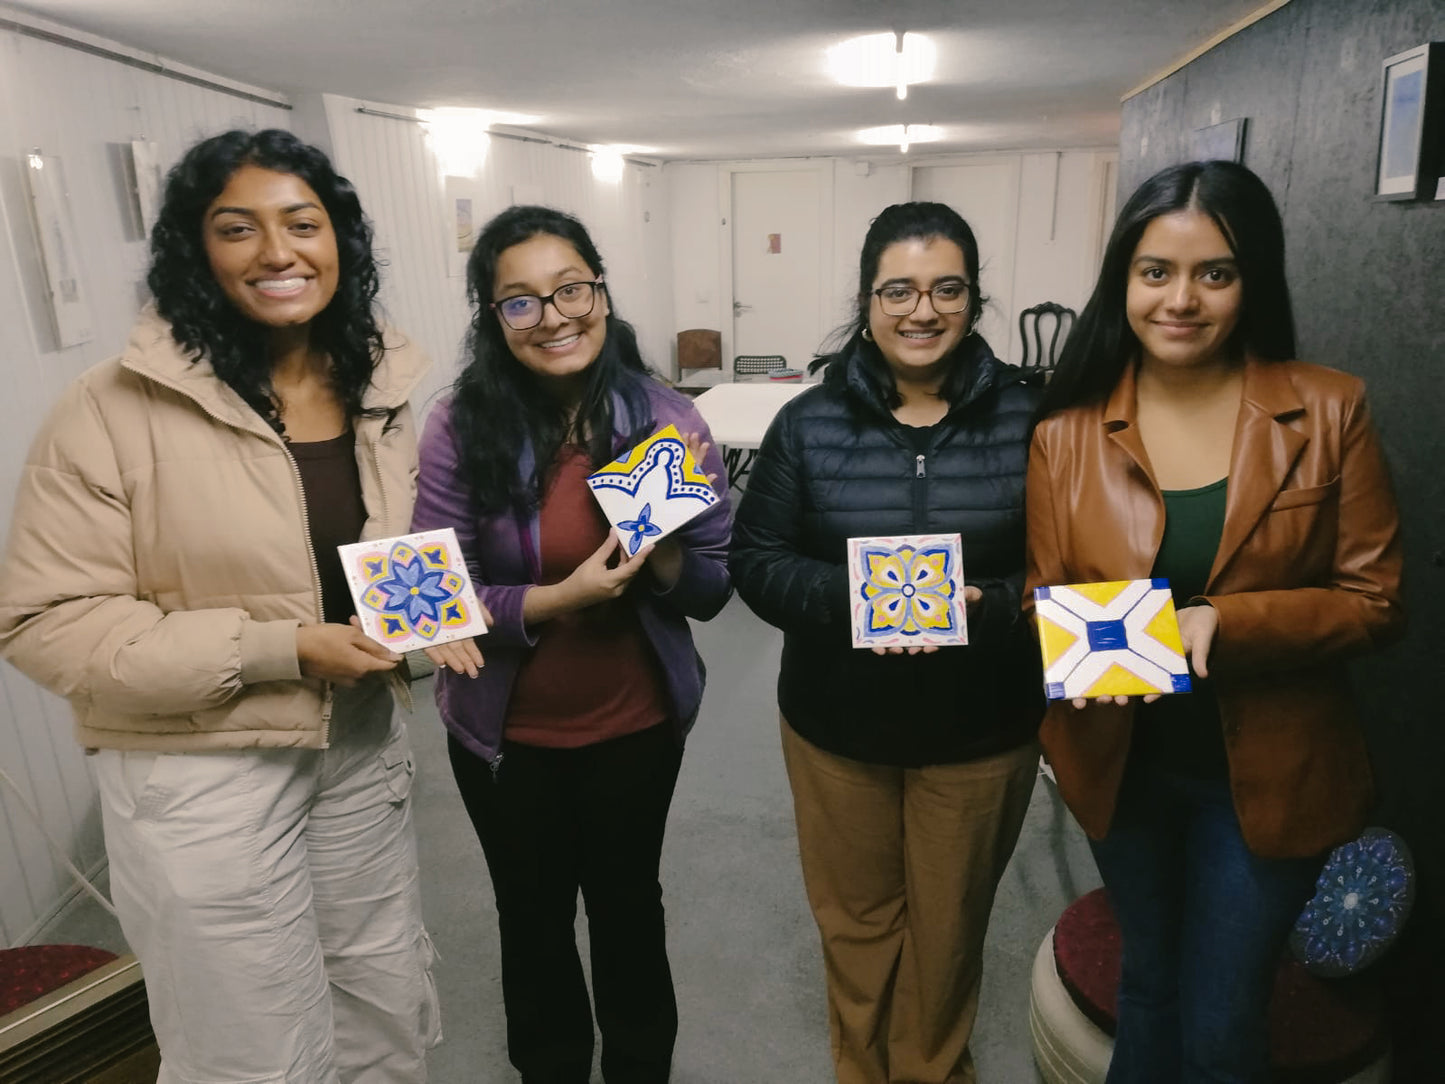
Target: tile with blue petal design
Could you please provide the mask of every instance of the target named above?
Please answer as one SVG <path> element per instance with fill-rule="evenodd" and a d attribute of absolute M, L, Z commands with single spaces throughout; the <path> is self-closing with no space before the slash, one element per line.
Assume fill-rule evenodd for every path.
<path fill-rule="evenodd" d="M 645 546 L 659 541 L 713 505 L 720 499 L 690 452 L 676 426 L 670 424 L 588 477 L 588 484 L 629 557 Z"/>
<path fill-rule="evenodd" d="M 856 648 L 966 645 L 968 641 L 960 534 L 929 534 L 848 538 L 848 563 L 852 644 Z"/>
<path fill-rule="evenodd" d="M 483 634 L 488 631 L 453 528 L 447 528 L 367 541 L 337 547 L 363 630 L 370 637 L 399 654 Z"/>
<path fill-rule="evenodd" d="M 1168 579 L 1155 578 L 1039 587 L 1035 589 L 1036 622 L 1045 672 L 1045 692 L 1049 700 L 1191 692 L 1191 682 Z"/>

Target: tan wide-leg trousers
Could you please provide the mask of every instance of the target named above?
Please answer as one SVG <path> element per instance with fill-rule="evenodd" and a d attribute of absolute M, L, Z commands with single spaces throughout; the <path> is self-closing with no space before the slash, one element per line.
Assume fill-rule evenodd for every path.
<path fill-rule="evenodd" d="M 793 795 L 804 881 L 823 944 L 832 1045 L 838 1084 L 972 1084 L 977 1080 L 968 1044 L 977 1010 L 984 938 L 996 887 L 1017 841 L 1037 774 L 1038 750 L 1034 744 L 975 762 L 911 769 L 873 765 L 830 755 L 804 740 L 783 721 L 782 744 Z"/>

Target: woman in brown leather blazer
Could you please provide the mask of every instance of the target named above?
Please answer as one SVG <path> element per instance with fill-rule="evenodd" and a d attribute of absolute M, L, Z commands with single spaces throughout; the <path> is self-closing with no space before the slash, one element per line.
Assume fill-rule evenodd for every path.
<path fill-rule="evenodd" d="M 1088 835 L 1124 937 L 1118 1030 L 1108 1083 L 1259 1080 L 1268 1065 L 1267 1004 L 1278 955 L 1329 848 L 1357 834 L 1372 796 L 1370 771 L 1343 663 L 1399 632 L 1400 551 L 1396 508 L 1359 379 L 1296 360 L 1279 214 L 1265 185 L 1246 168 L 1227 161 L 1171 166 L 1144 183 L 1119 214 L 1095 287 L 1048 390 L 1032 445 L 1028 484 L 1029 587 L 1151 577 L 1169 578 L 1195 680 L 1191 695 L 1052 703 L 1040 734 L 1062 794 Z"/>

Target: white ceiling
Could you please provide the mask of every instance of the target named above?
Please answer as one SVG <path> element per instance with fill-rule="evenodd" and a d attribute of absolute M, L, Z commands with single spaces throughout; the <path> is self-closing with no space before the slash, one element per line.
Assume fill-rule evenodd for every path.
<path fill-rule="evenodd" d="M 1114 143 L 1122 94 L 1260 5 L 1260 0 L 875 0 L 287 0 L 22 0 L 13 7 L 223 76 L 290 94 L 328 92 L 402 106 L 474 106 L 541 116 L 530 128 L 577 142 L 642 144 L 662 159 L 870 153 L 852 137 L 856 129 L 898 123 L 941 124 L 946 141 L 919 148 L 930 153 L 1028 147 L 1057 148 Z M 905 103 L 890 90 L 836 86 L 825 72 L 824 49 L 850 36 L 892 30 L 926 32 L 938 42 L 938 72 L 933 82 L 913 87 Z"/>

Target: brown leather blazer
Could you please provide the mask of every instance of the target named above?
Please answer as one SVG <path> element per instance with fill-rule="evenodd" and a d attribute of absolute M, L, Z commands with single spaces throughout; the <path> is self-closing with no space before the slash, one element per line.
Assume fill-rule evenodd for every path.
<path fill-rule="evenodd" d="M 1343 661 L 1373 648 L 1402 630 L 1400 530 L 1389 478 L 1358 379 L 1332 369 L 1296 362 L 1248 360 L 1229 473 L 1225 524 L 1204 597 L 1220 617 L 1208 664 L 1217 689 L 1235 807 L 1250 850 L 1264 857 L 1308 856 L 1356 835 L 1372 798 L 1371 775 Z M 1025 609 L 1031 609 L 1034 586 L 1149 577 L 1162 536 L 1165 506 L 1137 428 L 1134 367 L 1130 366 L 1107 402 L 1076 406 L 1041 421 L 1033 437 L 1027 486 L 1028 559 Z M 1066 802 L 1088 834 L 1099 839 L 1110 825 L 1131 737 L 1133 707 L 1092 704 L 1081 710 L 1057 701 L 1047 711 L 1040 736 Z"/>

